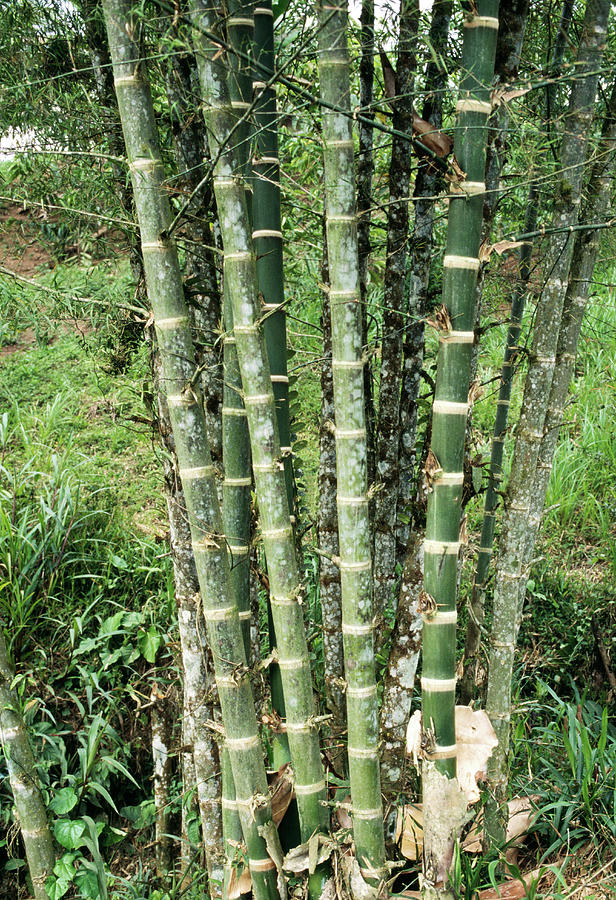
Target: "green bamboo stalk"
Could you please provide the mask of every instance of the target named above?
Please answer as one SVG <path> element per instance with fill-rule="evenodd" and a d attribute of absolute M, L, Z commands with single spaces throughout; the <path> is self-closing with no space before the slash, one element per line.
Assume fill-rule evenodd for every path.
<path fill-rule="evenodd" d="M 450 196 L 446 251 L 444 261 L 442 299 L 449 321 L 440 335 L 430 454 L 427 465 L 433 486 L 428 501 L 424 564 L 425 607 L 423 633 L 422 708 L 423 728 L 428 754 L 423 762 L 424 830 L 424 892 L 425 896 L 453 897 L 446 884 L 457 827 L 454 810 L 445 808 L 446 798 L 457 796 L 455 722 L 456 611 L 458 562 L 464 450 L 471 358 L 474 339 L 473 324 L 481 231 L 488 115 L 491 111 L 490 94 L 498 26 L 498 0 L 478 0 L 475 10 L 465 14 L 462 56 L 462 74 L 454 152 L 464 175 Z"/>
<path fill-rule="evenodd" d="M 47 878 L 52 874 L 56 859 L 53 842 L 33 755 L 17 695 L 12 688 L 14 673 L 9 661 L 3 629 L 0 624 L 0 740 L 7 765 L 17 818 L 25 848 L 28 867 L 36 900 L 49 900 L 45 885 Z"/>
<path fill-rule="evenodd" d="M 214 183 L 225 256 L 225 270 L 233 305 L 234 326 L 250 435 L 256 490 L 262 524 L 262 535 L 270 580 L 272 613 L 278 642 L 278 661 L 281 669 L 287 714 L 286 725 L 289 740 L 303 841 L 327 826 L 327 813 L 324 805 L 326 790 L 321 762 L 310 666 L 303 619 L 302 600 L 303 592 L 297 564 L 275 413 L 275 404 L 263 334 L 259 321 L 261 313 L 256 285 L 256 269 L 240 162 L 234 145 L 226 140 L 234 124 L 225 77 L 225 60 L 220 48 L 205 35 L 215 34 L 220 26 L 217 14 L 201 0 L 191 0 L 193 31 L 206 118 L 213 152 L 217 160 L 214 172 Z"/>
<path fill-rule="evenodd" d="M 549 274 L 537 308 L 531 352 L 505 505 L 505 512 L 499 547 L 499 564 L 496 576 L 486 708 L 500 743 L 488 762 L 488 780 L 490 787 L 490 800 L 486 808 L 486 836 L 489 843 L 499 846 L 504 839 L 508 774 L 509 733 L 511 709 L 511 687 L 515 650 L 521 618 L 520 594 L 527 577 L 527 569 L 533 545 L 529 538 L 529 517 L 533 502 L 535 472 L 546 419 L 573 247 L 571 232 L 563 231 L 551 236 L 546 270 Z M 597 71 L 603 52 L 610 7 L 608 0 L 588 0 L 576 68 L 576 78 L 572 86 L 568 111 L 564 119 L 559 181 L 554 199 L 553 222 L 559 227 L 577 226 L 585 162 L 598 81 Z"/>
<path fill-rule="evenodd" d="M 114 79 L 126 145 L 140 230 L 149 298 L 152 305 L 163 366 L 163 374 L 201 590 L 203 610 L 212 647 L 227 747 L 229 752 L 255 896 L 266 898 L 277 897 L 276 870 L 261 832 L 267 828 L 270 841 L 276 841 L 264 767 L 238 612 L 231 595 L 228 559 L 199 385 L 194 382 L 196 371 L 191 333 L 175 244 L 166 234 L 171 222 L 152 101 L 136 38 L 138 32 L 135 6 L 128 0 L 104 0 L 104 9 L 114 71 Z"/>
<path fill-rule="evenodd" d="M 288 392 L 286 314 L 284 301 L 283 247 L 278 146 L 276 97 L 275 89 L 263 80 L 265 71 L 274 72 L 275 64 L 272 0 L 264 0 L 256 5 L 254 11 L 255 30 L 254 35 L 255 77 L 253 84 L 256 128 L 254 157 L 252 161 L 253 215 L 253 241 L 256 258 L 257 285 L 262 298 L 264 317 L 263 326 L 275 403 L 277 424 L 284 466 L 288 505 L 294 522 L 295 496 L 291 449 L 291 437 Z M 280 670 L 275 660 L 268 670 L 273 708 L 283 719 L 286 715 Z M 273 764 L 277 769 L 291 758 L 287 736 L 283 733 L 273 735 Z M 270 649 L 278 645 L 270 610 L 269 615 Z"/>
<path fill-rule="evenodd" d="M 332 359 L 336 429 L 337 500 L 342 598 L 342 623 L 347 691 L 348 751 L 354 838 L 357 858 L 365 878 L 373 883 L 386 875 L 378 748 L 377 688 L 375 679 L 371 544 L 367 484 L 367 450 L 364 393 L 364 370 L 355 195 L 354 149 L 351 119 L 342 111 L 350 109 L 350 86 L 347 35 L 347 2 L 340 5 L 320 4 L 319 74 L 322 98 L 329 107 L 323 109 L 324 175 L 332 337 Z"/>
<path fill-rule="evenodd" d="M 224 371 L 223 394 L 223 526 L 232 561 L 230 577 L 233 597 L 239 611 L 246 657 L 250 659 L 250 576 L 251 498 L 252 481 L 250 444 L 246 414 L 242 398 L 241 376 L 233 327 L 233 312 L 226 270 L 224 270 L 224 317 L 225 333 L 223 341 Z M 244 175 L 248 172 L 250 152 L 250 120 L 247 116 L 252 93 L 252 78 L 249 60 L 252 49 L 254 27 L 252 3 L 231 2 L 229 6 L 227 33 L 229 42 L 238 52 L 232 56 L 227 79 L 236 126 L 235 140 Z M 239 820 L 229 755 L 224 746 L 221 754 L 223 831 L 226 861 L 225 866 L 224 895 L 227 895 L 237 850 Z"/>

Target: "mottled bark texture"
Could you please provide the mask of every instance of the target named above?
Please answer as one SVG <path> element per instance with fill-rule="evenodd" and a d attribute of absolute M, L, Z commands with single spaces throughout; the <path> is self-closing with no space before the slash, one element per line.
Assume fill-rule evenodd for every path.
<path fill-rule="evenodd" d="M 424 354 L 425 317 L 428 311 L 428 286 L 433 247 L 434 199 L 442 189 L 444 180 L 438 168 L 420 156 L 413 192 L 415 214 L 409 252 L 407 314 L 404 327 L 403 366 L 399 421 L 399 482 L 397 502 L 397 564 L 404 567 L 411 528 L 413 503 L 417 488 L 416 446 L 418 401 Z M 433 5 L 429 41 L 434 52 L 426 68 L 426 72 L 422 116 L 437 132 L 442 127 L 442 106 L 447 77 L 447 69 L 444 61 L 447 57 L 447 45 L 453 0 L 437 0 Z M 408 593 L 402 584 L 401 592 Z"/>
<path fill-rule="evenodd" d="M 321 98 L 330 106 L 322 111 L 324 155 L 324 175 L 332 344 L 332 360 L 336 429 L 337 501 L 342 600 L 342 626 L 344 645 L 348 732 L 348 753 L 354 839 L 358 863 L 366 880 L 377 883 L 386 876 L 384 839 L 379 770 L 377 694 L 374 654 L 374 612 L 371 589 L 371 541 L 368 502 L 367 457 L 362 320 L 355 197 L 354 147 L 350 114 L 350 80 L 347 35 L 347 3 L 320 5 L 319 68 Z"/>
<path fill-rule="evenodd" d="M 10 784 L 15 806 L 16 820 L 19 826 L 26 853 L 26 858 L 36 900 L 49 900 L 45 886 L 46 880 L 52 874 L 56 860 L 53 842 L 47 818 L 45 805 L 26 728 L 21 711 L 19 699 L 12 685 L 14 672 L 9 660 L 3 628 L 0 623 L 0 740 L 8 771 Z"/>
<path fill-rule="evenodd" d="M 481 541 L 478 560 L 478 571 L 482 587 L 478 590 L 474 587 L 471 599 L 465 642 L 464 671 L 461 681 L 461 699 L 464 704 L 473 698 L 478 655 L 481 643 L 481 628 L 484 617 L 484 584 L 491 554 L 485 550 L 493 541 L 494 510 L 498 497 L 496 484 L 492 473 L 500 471 L 500 460 L 494 460 L 497 469 L 490 468 L 484 517 L 485 529 L 492 527 L 492 535 Z M 529 8 L 529 0 L 508 0 L 501 3 L 499 9 L 499 26 L 495 62 L 496 90 L 503 90 L 516 79 Z M 511 321 L 506 341 L 505 358 L 494 433 L 493 451 L 502 456 L 504 437 L 506 433 L 513 366 L 512 353 L 519 337 L 533 244 L 527 244 L 521 249 L 519 280 L 512 299 Z M 499 104 L 490 117 L 486 161 L 486 195 L 484 200 L 482 242 L 489 242 L 495 213 L 500 196 L 500 180 L 508 140 L 509 106 L 507 102 Z M 471 366 L 471 381 L 476 377 L 479 352 L 485 271 L 482 266 L 479 273 L 476 292 L 475 329 L 476 335 Z M 527 211 L 525 232 L 533 231 L 536 225 L 537 205 L 532 186 Z M 471 408 L 467 424 L 467 458 L 470 454 L 472 412 Z"/>
<path fill-rule="evenodd" d="M 272 614 L 278 642 L 277 653 L 282 677 L 286 709 L 286 728 L 289 739 L 302 836 L 304 840 L 326 827 L 327 811 L 323 804 L 326 794 L 321 762 L 309 657 L 303 619 L 303 589 L 297 563 L 275 412 L 275 403 L 261 320 L 261 307 L 257 288 L 255 259 L 242 175 L 242 164 L 230 135 L 235 120 L 226 84 L 227 64 L 219 45 L 206 36 L 218 33 L 222 24 L 213 10 L 199 0 L 192 0 L 193 40 L 196 48 L 204 110 L 213 155 L 217 160 L 214 169 L 214 185 L 224 250 L 225 276 L 233 308 L 234 331 L 242 379 L 243 396 L 250 436 L 256 492 L 261 520 L 261 531 L 270 581 Z M 236 770 L 232 767 L 239 798 Z"/>
<path fill-rule="evenodd" d="M 198 89 L 196 65 L 193 55 L 177 53 L 170 54 L 165 79 L 174 149 L 178 171 L 173 183 L 183 204 L 194 194 L 194 198 L 186 208 L 178 232 L 178 240 L 184 244 L 185 254 L 184 284 L 186 297 L 193 323 L 195 353 L 201 373 L 201 384 L 204 395 L 206 418 L 213 464 L 219 468 L 222 463 L 222 420 L 223 386 L 220 324 L 222 313 L 214 249 L 214 237 L 211 224 L 216 212 L 211 184 L 201 185 L 207 170 L 204 160 L 208 158 L 207 140 L 201 117 L 193 112 L 197 103 Z M 172 37 L 178 37 L 172 27 Z"/>
<path fill-rule="evenodd" d="M 396 519 L 399 477 L 399 447 L 398 443 L 405 317 L 404 303 L 407 263 L 411 161 L 410 142 L 412 136 L 414 75 L 416 66 L 415 53 L 419 12 L 419 0 L 401 0 L 395 83 L 395 96 L 391 101 L 393 109 L 393 128 L 401 134 L 393 136 L 389 172 L 389 199 L 387 219 L 386 265 L 384 279 L 384 301 L 376 453 L 376 492 L 374 518 L 374 567 L 373 572 L 375 612 L 380 623 L 386 609 L 392 604 L 396 582 Z M 380 627 L 377 633 L 377 649 L 382 642 L 384 628 Z"/>
<path fill-rule="evenodd" d="M 126 0 L 104 0 L 104 10 L 114 70 L 114 80 L 122 122 L 140 230 L 148 294 L 153 310 L 168 405 L 191 533 L 192 545 L 201 591 L 202 605 L 212 649 L 227 747 L 229 751 L 255 897 L 272 899 L 277 896 L 276 871 L 259 827 L 270 829 L 270 841 L 275 839 L 267 783 L 238 613 L 230 592 L 229 562 L 222 532 L 222 522 L 191 333 L 175 243 L 168 233 L 171 219 L 151 95 L 137 41 L 138 25 L 132 4 Z"/>
<path fill-rule="evenodd" d="M 165 702 L 167 698 L 158 689 L 154 683 L 150 696 L 150 720 L 154 777 L 153 792 L 155 811 L 155 822 L 156 866 L 159 877 L 165 877 L 169 872 L 173 864 L 173 839 L 170 832 L 171 818 L 171 789 L 174 754 L 172 745 L 173 737 L 172 719 L 170 706 Z"/>
<path fill-rule="evenodd" d="M 449 205 L 446 253 L 444 259 L 440 336 L 430 452 L 425 469 L 431 485 L 428 501 L 424 558 L 422 708 L 423 737 L 427 752 L 422 771 L 424 814 L 424 891 L 427 896 L 451 897 L 447 879 L 460 822 L 459 790 L 456 779 L 455 696 L 457 595 L 464 452 L 472 349 L 474 337 L 473 326 L 485 182 L 485 152 L 498 23 L 498 0 L 479 0 L 471 12 L 465 13 L 460 92 L 456 107 L 458 115 L 454 151 L 464 177 L 452 186 Z"/>
<path fill-rule="evenodd" d="M 319 439 L 319 457 L 317 530 L 319 551 L 319 592 L 322 615 L 325 692 L 326 707 L 333 718 L 331 723 L 333 734 L 341 732 L 345 725 L 344 670 L 340 569 L 337 563 L 339 548 L 336 499 L 337 483 L 336 475 L 335 420 L 333 386 L 331 328 L 329 293 L 326 289 L 324 293 L 321 321 L 323 333 L 323 350 L 321 362 L 321 417 Z M 329 278 L 327 263 L 325 257 L 323 268 L 323 284 L 327 285 Z"/>
<path fill-rule="evenodd" d="M 370 234 L 372 195 L 372 183 L 374 172 L 373 129 L 369 123 L 374 120 L 374 112 L 372 106 L 374 98 L 374 70 L 375 36 L 374 32 L 375 16 L 373 0 L 362 0 L 360 19 L 361 26 L 359 75 L 360 83 L 360 105 L 363 115 L 358 125 L 359 145 L 359 152 L 357 160 L 357 200 L 358 222 L 357 226 L 360 284 L 362 302 L 366 303 L 369 263 L 371 248 Z"/>
<path fill-rule="evenodd" d="M 212 675 L 208 661 L 208 655 L 199 583 L 192 547 L 189 519 L 180 480 L 169 412 L 162 384 L 161 362 L 158 356 L 155 383 L 158 398 L 159 432 L 164 451 L 163 464 L 165 491 L 170 529 L 170 543 L 183 670 L 183 707 L 185 740 L 184 745 L 190 747 L 201 825 L 203 846 L 210 883 L 211 896 L 219 896 L 223 876 L 222 827 L 220 801 L 220 765 L 218 747 L 210 724 L 214 716 L 211 694 L 214 688 Z"/>
<path fill-rule="evenodd" d="M 520 419 L 518 424 L 511 474 L 506 494 L 503 526 L 499 544 L 499 563 L 496 575 L 487 698 L 487 710 L 500 742 L 487 765 L 491 799 L 486 809 L 486 834 L 491 843 L 500 844 L 504 836 L 511 704 L 511 684 L 515 649 L 521 617 L 520 591 L 527 578 L 527 567 L 532 551 L 529 535 L 529 521 L 534 495 L 534 479 L 545 423 L 574 241 L 571 232 L 564 230 L 550 235 L 546 266 L 547 278 L 538 304 Z M 564 120 L 559 173 L 554 197 L 553 226 L 559 230 L 577 225 L 584 168 L 596 94 L 599 68 L 604 48 L 610 4 L 604 0 L 588 0 L 576 67 L 576 78 L 572 85 L 568 110 Z"/>
<path fill-rule="evenodd" d="M 380 721 L 381 742 L 381 774 L 385 795 L 392 798 L 401 790 L 404 771 L 406 726 L 409 718 L 421 640 L 422 619 L 418 607 L 418 599 L 423 583 L 423 547 L 419 535 L 411 533 L 412 508 L 416 490 L 416 454 L 417 404 L 420 386 L 424 343 L 424 317 L 427 311 L 428 282 L 432 252 L 432 231 L 434 211 L 434 198 L 442 187 L 443 179 L 437 168 L 420 158 L 414 186 L 415 216 L 408 265 L 408 313 L 404 325 L 403 358 L 399 420 L 398 469 L 398 487 L 396 517 L 396 565 L 402 569 L 397 603 L 395 625 L 389 640 L 390 648 L 384 682 Z M 447 71 L 441 60 L 445 57 L 452 3 L 448 0 L 437 0 L 433 6 L 429 40 L 434 52 L 426 68 L 424 102 L 421 116 L 439 131 L 442 123 L 442 101 Z"/>

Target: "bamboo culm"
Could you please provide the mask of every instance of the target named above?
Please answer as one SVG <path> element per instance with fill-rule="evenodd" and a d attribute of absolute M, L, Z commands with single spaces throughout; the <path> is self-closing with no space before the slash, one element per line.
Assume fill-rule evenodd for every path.
<path fill-rule="evenodd" d="M 104 10 L 114 71 L 114 79 L 125 139 L 142 242 L 148 293 L 153 310 L 162 363 L 164 382 L 191 531 L 194 557 L 201 589 L 202 605 L 213 655 L 227 747 L 229 751 L 255 897 L 272 899 L 278 895 L 275 865 L 268 853 L 262 830 L 269 829 L 271 841 L 275 841 L 267 783 L 238 613 L 230 592 L 229 564 L 203 409 L 201 393 L 195 379 L 196 368 L 191 333 L 175 244 L 166 234 L 171 222 L 151 95 L 136 39 L 139 24 L 133 17 L 134 6 L 126 0 L 104 0 Z"/>
<path fill-rule="evenodd" d="M 354 150 L 350 117 L 334 109 L 350 110 L 350 92 L 346 4 L 320 8 L 319 65 L 321 96 L 329 106 L 323 109 L 324 174 L 332 340 L 332 360 L 336 429 L 337 501 L 342 600 L 342 624 L 347 691 L 348 753 L 354 839 L 357 857 L 365 878 L 376 882 L 386 876 L 378 748 L 378 722 L 374 654 L 374 611 L 371 593 L 371 548 L 367 486 L 367 449 L 364 395 L 364 370 L 355 195 Z"/>
<path fill-rule="evenodd" d="M 499 564 L 496 576 L 486 707 L 500 743 L 487 764 L 491 798 L 486 809 L 486 835 L 490 843 L 499 844 L 504 837 L 511 702 L 511 684 L 515 649 L 521 616 L 520 591 L 527 578 L 527 567 L 532 550 L 529 534 L 529 520 L 534 490 L 534 479 L 550 393 L 564 302 L 573 248 L 571 232 L 563 231 L 551 235 L 546 270 L 549 274 L 537 307 L 532 345 L 515 445 L 511 474 L 506 494 L 504 519 L 499 545 Z M 577 225 L 583 175 L 598 80 L 597 69 L 603 53 L 610 5 L 606 0 L 588 0 L 576 68 L 577 77 L 572 87 L 568 110 L 564 120 L 560 162 L 561 174 L 554 201 L 553 222 L 558 229 Z"/>
<path fill-rule="evenodd" d="M 425 467 L 432 486 L 428 499 L 424 565 L 425 608 L 423 629 L 422 714 L 424 738 L 429 750 L 422 767 L 424 814 L 424 896 L 452 897 L 446 885 L 457 831 L 461 824 L 455 817 L 462 804 L 456 779 L 455 696 L 457 592 L 464 451 L 472 348 L 474 340 L 473 326 L 483 206 L 487 120 L 491 110 L 490 96 L 498 25 L 498 0 L 479 0 L 473 12 L 465 13 L 460 93 L 456 108 L 458 115 L 454 151 L 465 178 L 455 185 L 450 196 L 442 294 L 444 323 L 440 335 L 435 396 L 432 414 L 431 450 Z"/>
<path fill-rule="evenodd" d="M 48 877 L 52 875 L 56 859 L 53 841 L 31 747 L 16 692 L 11 686 L 15 675 L 9 660 L 3 629 L 0 624 L 0 740 L 7 766 L 17 818 L 25 848 L 28 867 L 36 900 L 49 900 L 45 885 Z"/>
<path fill-rule="evenodd" d="M 261 531 L 270 581 L 272 613 L 278 642 L 278 661 L 281 670 L 286 708 L 286 727 L 289 739 L 302 836 L 304 840 L 327 826 L 326 789 L 321 761 L 310 665 L 303 620 L 303 588 L 300 580 L 275 413 L 275 403 L 260 317 L 261 313 L 256 285 L 256 268 L 240 163 L 234 149 L 226 140 L 233 123 L 227 87 L 225 60 L 218 47 L 205 34 L 215 34 L 220 24 L 213 10 L 199 0 L 191 0 L 193 35 L 199 69 L 205 116 L 213 152 L 217 159 L 213 176 L 225 256 L 225 272 L 233 305 L 234 327 L 250 436 L 256 489 L 262 527 Z"/>

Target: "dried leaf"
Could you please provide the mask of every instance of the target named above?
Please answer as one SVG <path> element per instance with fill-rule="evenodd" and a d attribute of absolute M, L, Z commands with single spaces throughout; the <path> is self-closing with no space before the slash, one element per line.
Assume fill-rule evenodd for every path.
<path fill-rule="evenodd" d="M 485 771 L 487 762 L 498 742 L 493 728 L 489 718 L 484 710 L 473 710 L 469 707 L 463 706 L 456 706 L 455 713 L 455 726 L 457 750 L 457 778 L 461 788 L 465 793 L 469 803 L 475 803 L 481 798 L 477 785 L 478 781 L 485 779 Z"/>
<path fill-rule="evenodd" d="M 309 841 L 290 850 L 285 857 L 283 863 L 283 868 L 287 871 L 297 874 L 309 871 L 310 863 L 310 848 Z M 322 834 L 318 834 L 318 852 L 315 857 L 317 861 L 317 865 L 326 861 L 331 855 L 337 846 L 334 841 Z"/>
<path fill-rule="evenodd" d="M 362 876 L 360 868 L 356 858 L 350 857 L 343 857 L 342 861 L 345 873 L 346 879 L 350 889 L 349 893 L 353 900 L 379 900 L 380 894 L 378 890 L 367 883 Z"/>
<path fill-rule="evenodd" d="M 479 380 L 474 380 L 471 384 L 469 388 L 468 399 L 469 406 L 472 407 L 477 400 L 480 399 L 483 394 L 483 388 Z"/>
<path fill-rule="evenodd" d="M 437 611 L 437 604 L 434 598 L 423 589 L 419 593 L 417 603 L 417 609 L 419 613 L 427 617 L 433 616 Z"/>
<path fill-rule="evenodd" d="M 423 804 L 409 804 L 399 810 L 396 826 L 395 841 L 399 845 L 400 851 L 405 858 L 411 860 L 421 859 L 423 850 Z"/>
<path fill-rule="evenodd" d="M 491 102 L 493 107 L 496 107 L 501 104 L 509 102 L 524 95 L 530 91 L 531 87 L 529 86 L 524 88 L 517 88 L 509 90 L 505 88 L 497 89 L 493 90 L 491 94 Z"/>
<path fill-rule="evenodd" d="M 536 869 L 522 876 L 522 879 L 512 879 L 502 883 L 495 888 L 486 889 L 478 892 L 478 900 L 517 900 L 528 896 L 528 890 L 534 882 L 540 880 L 542 869 Z"/>
<path fill-rule="evenodd" d="M 432 490 L 432 484 L 435 478 L 435 476 L 443 471 L 437 458 L 431 449 L 430 449 L 427 455 L 425 464 L 423 469 L 428 490 Z"/>
<path fill-rule="evenodd" d="M 453 185 L 459 184 L 465 180 L 467 174 L 461 168 L 454 154 L 451 159 L 450 166 L 453 171 L 450 171 L 445 174 L 445 178 Z"/>
<path fill-rule="evenodd" d="M 272 819 L 277 827 L 284 817 L 291 802 L 294 797 L 293 782 L 293 774 L 291 769 L 289 763 L 285 763 L 278 771 L 271 776 L 268 775 L 272 813 Z"/>
<path fill-rule="evenodd" d="M 451 331 L 451 320 L 446 305 L 442 304 L 435 312 L 435 319 L 425 319 L 426 324 L 434 328 L 438 331 Z"/>
<path fill-rule="evenodd" d="M 234 866 L 232 869 L 229 883 L 228 894 L 229 900 L 239 900 L 240 896 L 244 894 L 251 894 L 252 890 L 252 885 L 250 873 L 247 867 L 238 867 Z"/>
<path fill-rule="evenodd" d="M 508 821 L 506 835 L 506 842 L 510 849 L 519 847 L 523 843 L 536 811 L 534 804 L 539 798 L 535 795 L 514 798 L 508 802 Z M 467 853 L 482 853 L 483 826 L 483 812 L 481 812 L 463 842 L 463 848 Z"/>
<path fill-rule="evenodd" d="M 485 769 L 487 761 L 498 742 L 487 714 L 482 710 L 473 711 L 469 706 L 455 706 L 455 729 L 457 749 L 457 777 L 460 788 L 465 794 L 468 805 L 477 802 L 480 797 L 477 782 L 485 777 Z M 424 757 L 429 750 L 422 742 L 422 732 L 421 713 L 418 709 L 411 718 L 407 727 L 407 753 L 412 756 L 415 767 L 420 758 Z"/>
<path fill-rule="evenodd" d="M 335 809 L 334 817 L 340 828 L 347 830 L 352 830 L 353 825 L 352 821 L 352 817 L 348 808 L 344 805 L 340 805 Z M 350 796 L 348 800 L 350 804 Z"/>
<path fill-rule="evenodd" d="M 381 48 L 380 53 L 381 66 L 383 72 L 385 96 L 389 101 L 395 98 L 397 93 L 396 76 L 395 71 L 388 58 L 386 53 Z"/>
<path fill-rule="evenodd" d="M 417 113 L 413 112 L 413 122 L 412 126 L 413 134 L 419 137 L 417 142 L 422 146 L 432 151 L 440 158 L 446 158 L 451 152 L 453 148 L 453 140 L 449 135 L 444 132 L 436 130 L 430 123 L 420 117 Z"/>
<path fill-rule="evenodd" d="M 490 259 L 491 253 L 496 252 L 500 257 L 507 251 L 519 248 L 527 242 L 521 241 L 515 241 L 503 240 L 493 244 L 483 243 L 480 248 L 479 255 L 480 262 L 486 262 Z"/>

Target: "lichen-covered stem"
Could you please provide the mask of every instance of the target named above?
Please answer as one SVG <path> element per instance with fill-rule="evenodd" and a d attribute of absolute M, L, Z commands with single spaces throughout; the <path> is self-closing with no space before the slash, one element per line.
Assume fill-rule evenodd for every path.
<path fill-rule="evenodd" d="M 360 41 L 361 51 L 359 67 L 360 91 L 360 107 L 364 113 L 358 127 L 359 141 L 359 150 L 357 166 L 358 251 L 362 302 L 366 303 L 369 259 L 371 250 L 370 235 L 372 196 L 372 181 L 374 172 L 373 129 L 370 123 L 374 118 L 372 106 L 374 94 L 374 63 L 375 43 L 374 24 L 375 16 L 373 0 L 362 0 L 360 19 L 361 28 Z"/>
<path fill-rule="evenodd" d="M 462 78 L 457 109 L 458 115 L 454 151 L 465 178 L 455 185 L 450 197 L 446 251 L 444 261 L 442 299 L 449 321 L 440 333 L 430 455 L 427 467 L 432 482 L 428 502 L 424 560 L 425 610 L 423 631 L 422 716 L 425 739 L 430 750 L 423 769 L 424 817 L 424 881 L 427 893 L 448 896 L 446 884 L 458 823 L 452 819 L 453 810 L 442 807 L 442 796 L 456 784 L 455 696 L 457 580 L 464 452 L 476 287 L 479 258 L 485 171 L 486 123 L 491 110 L 490 97 L 498 23 L 498 0 L 479 0 L 474 11 L 465 15 L 462 60 Z"/>
<path fill-rule="evenodd" d="M 352 805 L 353 831 L 358 861 L 366 877 L 373 882 L 386 874 L 378 748 L 378 722 L 374 656 L 374 615 L 371 591 L 371 547 L 367 487 L 367 451 L 364 394 L 364 372 L 355 197 L 354 151 L 350 117 L 331 108 L 350 110 L 349 62 L 347 40 L 347 9 L 345 3 L 320 7 L 319 70 L 321 96 L 331 107 L 323 109 L 324 171 L 332 340 L 332 359 L 336 428 L 337 500 L 342 599 L 342 623 L 347 691 L 348 751 Z"/>
<path fill-rule="evenodd" d="M 271 606 L 278 643 L 278 661 L 281 669 L 286 709 L 286 721 L 303 840 L 326 826 L 327 812 L 323 804 L 326 792 L 320 753 L 310 666 L 303 619 L 303 592 L 297 563 L 275 412 L 275 403 L 260 317 L 261 312 L 256 284 L 255 261 L 240 164 L 233 146 L 226 140 L 233 123 L 227 89 L 225 59 L 218 46 L 205 36 L 219 30 L 220 23 L 215 12 L 200 0 L 192 0 L 191 5 L 194 41 L 197 54 L 205 116 L 217 161 L 214 172 L 214 183 L 225 256 L 225 273 L 233 307 L 234 327 L 250 436 L 256 490 L 262 526 L 262 534 L 271 588 Z"/>
<path fill-rule="evenodd" d="M 413 119 L 413 94 L 419 5 L 418 0 L 401 0 L 400 9 L 396 72 L 396 95 L 393 101 L 393 127 L 400 135 L 393 136 L 389 172 L 389 200 L 387 218 L 386 264 L 384 279 L 384 305 L 376 454 L 377 486 L 374 517 L 374 605 L 378 621 L 392 602 L 396 580 L 396 519 L 399 476 L 399 445 L 398 438 L 403 354 L 404 306 L 408 246 L 411 157 L 409 150 Z M 378 628 L 376 644 L 378 649 L 382 641 L 383 628 Z"/>
<path fill-rule="evenodd" d="M 487 764 L 491 798 L 486 809 L 486 836 L 491 843 L 499 844 L 504 838 L 512 672 L 520 618 L 519 594 L 532 548 L 528 541 L 528 523 L 534 492 L 534 479 L 550 393 L 564 302 L 573 248 L 571 232 L 559 231 L 551 235 L 546 270 L 549 274 L 537 308 L 532 345 L 510 477 L 506 495 L 504 520 L 499 546 L 499 564 L 496 576 L 487 697 L 487 710 L 500 743 Z M 610 5 L 606 0 L 588 0 L 569 106 L 563 125 L 559 181 L 554 199 L 553 224 L 558 229 L 577 225 L 585 161 L 598 79 L 597 71 L 603 51 Z"/>
<path fill-rule="evenodd" d="M 533 243 L 528 241 L 520 250 L 518 282 L 513 293 L 496 411 L 480 541 L 477 556 L 477 563 L 471 596 L 464 651 L 464 669 L 461 681 L 461 703 L 468 704 L 473 698 L 476 691 L 478 658 L 481 646 L 482 629 L 485 617 L 485 595 L 493 546 L 497 505 L 502 490 L 504 445 L 507 436 L 510 402 L 516 359 L 529 280 Z M 532 189 L 529 193 L 524 233 L 535 231 L 538 206 L 536 192 Z"/>
<path fill-rule="evenodd" d="M 0 624 L 0 740 L 7 765 L 17 818 L 25 848 L 28 867 L 36 900 L 49 900 L 45 884 L 47 878 L 52 874 L 56 859 L 53 842 L 33 755 L 17 695 L 11 687 L 14 675 L 8 656 L 3 629 Z"/>
<path fill-rule="evenodd" d="M 319 560 L 319 593 L 322 615 L 325 693 L 327 709 L 333 717 L 332 723 L 332 733 L 341 732 L 345 726 L 344 671 L 340 570 L 336 562 L 339 552 L 336 501 L 336 484 L 335 420 L 332 365 L 331 322 L 328 290 L 324 292 L 321 322 L 323 333 L 323 351 L 321 363 L 321 416 L 319 440 L 318 509 L 317 529 L 319 548 L 322 553 Z M 327 286 L 329 278 L 327 262 L 326 241 L 325 246 L 322 283 Z"/>
<path fill-rule="evenodd" d="M 172 837 L 169 832 L 170 816 L 171 784 L 174 755 L 172 751 L 172 724 L 165 696 L 159 692 L 158 687 L 154 684 L 150 696 L 151 708 L 150 718 L 154 777 L 153 793 L 156 817 L 155 824 L 156 859 L 157 874 L 161 877 L 167 876 L 171 867 L 173 855 Z"/>
<path fill-rule="evenodd" d="M 172 218 L 163 181 L 163 170 L 151 95 L 137 41 L 136 7 L 126 0 L 105 0 L 104 9 L 114 71 L 114 79 L 131 173 L 144 259 L 148 294 L 153 310 L 163 369 L 163 382 L 168 402 L 181 480 L 190 524 L 194 557 L 201 589 L 202 605 L 213 655 L 226 741 L 230 756 L 255 896 L 268 899 L 277 897 L 276 871 L 259 828 L 270 828 L 270 840 L 275 840 L 267 783 L 238 613 L 230 592 L 229 565 L 200 389 L 197 382 L 193 345 L 176 249 L 167 232 Z"/>

